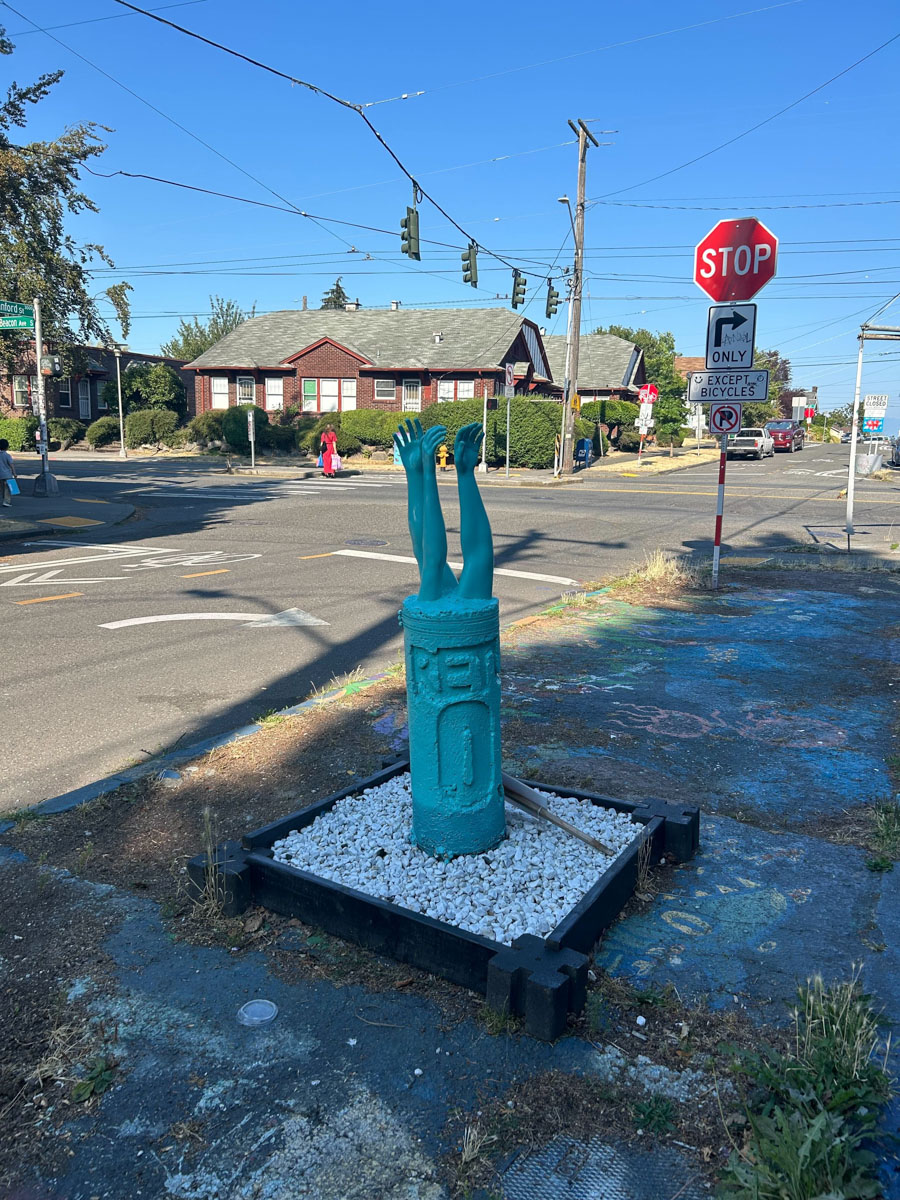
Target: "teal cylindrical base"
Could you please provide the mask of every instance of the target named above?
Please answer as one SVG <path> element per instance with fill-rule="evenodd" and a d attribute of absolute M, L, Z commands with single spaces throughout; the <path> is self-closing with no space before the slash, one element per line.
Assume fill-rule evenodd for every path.
<path fill-rule="evenodd" d="M 423 602 L 412 596 L 405 601 L 400 614 L 404 630 L 413 811 L 412 841 L 427 853 L 441 858 L 483 852 L 500 843 L 506 832 L 500 744 L 499 611 L 498 600 L 464 600 L 454 596 L 439 601 Z"/>

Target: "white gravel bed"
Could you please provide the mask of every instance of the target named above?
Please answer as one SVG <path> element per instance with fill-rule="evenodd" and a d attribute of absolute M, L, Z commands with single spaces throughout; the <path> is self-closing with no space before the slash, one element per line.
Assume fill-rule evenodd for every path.
<path fill-rule="evenodd" d="M 546 936 L 596 882 L 613 859 L 568 834 L 507 804 L 507 839 L 485 854 L 463 856 L 447 862 L 433 858 L 408 841 L 412 820 L 411 776 L 407 773 L 341 801 L 307 827 L 273 843 L 275 859 L 362 892 L 506 944 L 525 933 Z M 546 807 L 620 853 L 642 828 L 624 814 L 542 791 Z"/>

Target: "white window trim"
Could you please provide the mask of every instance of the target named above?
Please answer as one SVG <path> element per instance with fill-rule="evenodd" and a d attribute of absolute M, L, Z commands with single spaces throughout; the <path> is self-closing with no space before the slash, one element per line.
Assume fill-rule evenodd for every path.
<path fill-rule="evenodd" d="M 381 379 L 376 378 L 374 381 L 374 398 L 377 400 L 396 400 L 396 380 L 392 378 L 388 379 L 383 378 Z M 390 395 L 383 394 L 379 394 L 379 384 L 386 385 L 390 390 Z"/>
<path fill-rule="evenodd" d="M 256 380 L 251 376 L 239 376 L 236 377 L 236 401 L 238 405 L 248 403 L 256 404 Z M 241 385 L 249 383 L 252 394 L 249 400 L 241 397 Z"/>
<path fill-rule="evenodd" d="M 230 407 L 230 388 L 228 376 L 210 376 L 210 402 L 211 408 L 220 411 Z M 225 404 L 217 404 L 215 400 L 224 396 Z M 224 383 L 224 389 L 216 390 L 216 384 Z"/>
<path fill-rule="evenodd" d="M 72 408 L 71 377 L 60 377 L 58 384 L 58 405 L 62 408 Z"/>
<path fill-rule="evenodd" d="M 266 411 L 278 411 L 283 410 L 284 404 L 284 380 L 282 376 L 265 377 L 265 405 Z M 270 393 L 270 385 L 278 384 L 278 389 Z M 269 402 L 276 400 L 277 402 Z"/>
<path fill-rule="evenodd" d="M 358 382 L 355 378 L 342 378 L 340 381 L 340 398 L 339 402 L 341 411 L 353 411 L 357 408 Z M 345 402 L 351 398 L 347 393 L 348 390 L 348 384 L 352 392 L 352 405 Z"/>
<path fill-rule="evenodd" d="M 340 378 L 336 377 L 325 377 L 318 380 L 319 410 L 322 413 L 340 412 Z M 325 408 L 323 405 L 323 384 L 335 384 L 333 398 L 335 402 L 335 408 Z"/>
<path fill-rule="evenodd" d="M 437 383 L 437 400 L 439 403 L 446 402 L 451 402 L 455 399 L 456 381 L 452 379 L 440 379 Z M 442 395 L 441 391 L 449 389 L 450 395 Z"/>
<path fill-rule="evenodd" d="M 301 378 L 301 412 L 319 412 L 319 382 L 318 378 L 309 377 Z M 307 383 L 315 383 L 315 394 L 313 407 L 308 407 L 306 387 Z"/>
<path fill-rule="evenodd" d="M 22 374 L 15 374 L 13 377 L 13 404 L 15 408 L 32 408 L 32 397 L 37 395 L 37 376 L 30 376 L 30 389 L 29 386 L 29 376 Z M 16 380 L 25 380 L 24 394 L 25 398 L 23 402 L 16 398 L 22 393 L 16 387 Z"/>
<path fill-rule="evenodd" d="M 455 381 L 456 387 L 456 398 L 460 400 L 465 399 L 475 399 L 475 379 L 460 379 Z M 460 389 L 464 386 L 467 388 L 472 387 L 471 395 L 464 396 L 460 394 Z"/>
<path fill-rule="evenodd" d="M 98 379 L 95 387 L 98 411 L 108 411 L 108 405 L 102 400 L 103 386 L 100 380 Z"/>

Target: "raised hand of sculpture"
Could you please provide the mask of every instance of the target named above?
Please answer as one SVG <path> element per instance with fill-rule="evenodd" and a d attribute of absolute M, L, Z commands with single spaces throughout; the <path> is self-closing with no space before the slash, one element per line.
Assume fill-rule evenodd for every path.
<path fill-rule="evenodd" d="M 456 435 L 454 451 L 460 506 L 460 536 L 464 562 L 459 584 L 447 564 L 447 540 L 436 475 L 435 452 L 446 436 L 446 427 L 436 425 L 425 431 L 418 419 L 407 421 L 394 438 L 407 475 L 409 528 L 421 579 L 419 594 L 406 599 L 401 614 L 405 637 L 413 808 L 412 840 L 428 853 L 448 857 L 487 850 L 505 836 L 505 816 L 500 761 L 499 704 L 499 615 L 497 601 L 492 598 L 493 550 L 490 526 L 474 475 L 484 434 L 479 423 L 464 426 Z"/>

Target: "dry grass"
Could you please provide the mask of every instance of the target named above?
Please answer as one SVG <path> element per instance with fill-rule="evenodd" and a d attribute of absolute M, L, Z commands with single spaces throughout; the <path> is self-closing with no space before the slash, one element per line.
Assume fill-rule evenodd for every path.
<path fill-rule="evenodd" d="M 800 1001 L 793 1011 L 794 1035 L 794 1060 L 804 1068 L 816 1067 L 823 1046 L 827 1047 L 829 1058 L 839 1078 L 844 1082 L 859 1080 L 869 1072 L 882 1044 L 878 1018 L 860 987 L 861 966 L 855 966 L 850 980 L 826 986 L 820 975 L 814 975 L 800 993 Z M 886 1072 L 890 1049 L 890 1038 L 882 1051 L 882 1069 Z"/>
<path fill-rule="evenodd" d="M 642 585 L 649 585 L 655 588 L 663 588 L 668 590 L 693 588 L 699 586 L 700 576 L 697 567 L 688 559 L 667 554 L 659 548 L 647 555 L 643 564 L 634 568 L 626 575 L 617 581 L 617 585 L 630 587 Z"/>
<path fill-rule="evenodd" d="M 202 852 L 205 856 L 208 864 L 203 887 L 199 894 L 193 896 L 192 916 L 195 920 L 206 923 L 220 921 L 224 916 L 224 906 L 227 899 L 221 876 L 214 866 L 218 836 L 214 817 L 208 805 L 203 808 L 202 829 Z"/>

